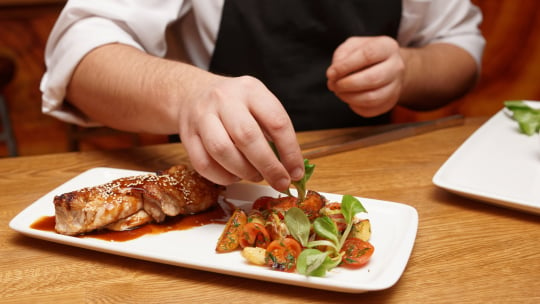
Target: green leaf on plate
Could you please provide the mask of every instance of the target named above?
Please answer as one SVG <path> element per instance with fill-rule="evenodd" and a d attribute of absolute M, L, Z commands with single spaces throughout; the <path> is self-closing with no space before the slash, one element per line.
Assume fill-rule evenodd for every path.
<path fill-rule="evenodd" d="M 521 132 L 530 136 L 536 133 L 540 133 L 540 109 L 535 109 L 529 106 L 522 101 L 512 100 L 514 101 L 505 101 L 504 104 L 506 108 L 512 112 L 512 118 L 519 123 L 518 125 Z"/>

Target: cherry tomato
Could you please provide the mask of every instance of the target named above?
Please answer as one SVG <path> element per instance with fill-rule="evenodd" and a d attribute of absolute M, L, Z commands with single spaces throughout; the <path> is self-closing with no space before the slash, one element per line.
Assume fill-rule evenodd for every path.
<path fill-rule="evenodd" d="M 268 210 L 270 201 L 274 200 L 275 198 L 268 196 L 262 196 L 257 199 L 256 199 L 252 205 L 252 209 L 261 211 Z"/>
<path fill-rule="evenodd" d="M 227 222 L 225 227 L 217 243 L 216 252 L 220 253 L 229 252 L 235 250 L 239 245 L 239 235 L 242 228 L 247 222 L 247 216 L 245 212 L 241 209 L 236 209 L 231 216 Z"/>
<path fill-rule="evenodd" d="M 317 192 L 310 190 L 308 190 L 306 197 L 302 202 L 298 203 L 298 207 L 303 210 L 310 220 L 311 222 L 320 215 L 320 209 L 325 206 L 326 200 L 324 197 Z"/>
<path fill-rule="evenodd" d="M 369 260 L 373 254 L 374 250 L 374 246 L 370 243 L 357 238 L 350 238 L 345 241 L 341 251 L 345 253 L 342 260 L 342 266 L 349 268 L 358 268 L 364 266 Z"/>
<path fill-rule="evenodd" d="M 256 247 L 267 248 L 267 247 L 271 240 L 269 234 L 266 229 L 261 223 L 255 222 L 250 222 L 242 226 L 239 241 L 239 243 L 242 248 L 249 247 Z"/>
<path fill-rule="evenodd" d="M 271 268 L 275 270 L 279 270 L 289 272 L 293 272 L 296 268 L 296 261 L 302 250 L 301 246 L 295 239 L 291 238 L 284 238 L 286 239 L 272 241 L 268 246 L 266 250 L 266 257 L 267 263 Z"/>
<path fill-rule="evenodd" d="M 328 217 L 333 220 L 337 227 L 340 232 L 344 231 L 347 225 L 345 221 L 345 219 L 342 213 L 341 212 L 341 204 L 336 202 L 331 203 L 327 204 L 323 207 L 325 208 L 325 212 Z"/>
<path fill-rule="evenodd" d="M 261 211 L 261 213 L 267 217 L 269 213 L 274 213 L 278 215 L 280 219 L 283 219 L 286 211 L 291 208 L 297 205 L 297 198 L 286 196 L 276 198 L 265 196 L 259 198 L 253 203 L 252 208 L 253 209 Z"/>

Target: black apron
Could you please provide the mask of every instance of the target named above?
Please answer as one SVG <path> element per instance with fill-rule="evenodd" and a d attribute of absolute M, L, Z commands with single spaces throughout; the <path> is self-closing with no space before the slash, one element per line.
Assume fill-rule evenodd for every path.
<path fill-rule="evenodd" d="M 389 113 L 373 118 L 363 118 L 354 113 L 347 105 L 327 89 L 326 69 L 329 67 L 334 50 L 350 36 L 369 36 L 386 35 L 396 38 L 401 16 L 401 0 L 225 0 L 216 46 L 211 60 L 209 70 L 215 73 L 231 76 L 251 75 L 261 80 L 280 100 L 289 114 L 297 131 L 345 127 L 385 123 L 391 122 Z"/>

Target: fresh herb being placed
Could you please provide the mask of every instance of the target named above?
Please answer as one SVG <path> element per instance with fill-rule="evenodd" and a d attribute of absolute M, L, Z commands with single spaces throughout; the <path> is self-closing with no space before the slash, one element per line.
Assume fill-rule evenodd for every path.
<path fill-rule="evenodd" d="M 305 171 L 304 175 L 300 180 L 292 182 L 292 185 L 297 189 L 297 193 L 299 201 L 303 201 L 305 199 L 307 191 L 306 185 L 308 180 L 309 180 L 313 173 L 315 168 L 315 164 L 310 164 L 308 159 L 304 159 L 304 167 Z M 280 158 L 278 151 L 273 142 L 269 142 L 271 147 L 278 159 Z M 288 188 L 287 191 L 283 192 L 285 194 L 289 196 L 293 196 Z"/>
<path fill-rule="evenodd" d="M 518 122 L 519 128 L 522 133 L 529 135 L 529 136 L 540 132 L 540 109 L 535 109 L 529 106 L 522 101 L 505 101 L 504 104 L 506 108 L 512 112 L 512 118 Z"/>
<path fill-rule="evenodd" d="M 297 193 L 299 201 L 303 201 L 305 198 L 307 193 L 307 189 L 306 185 L 308 180 L 309 180 L 312 175 L 315 168 L 315 164 L 310 164 L 308 159 L 304 159 L 304 167 L 305 171 L 304 175 L 301 179 L 297 181 L 293 181 L 292 184 L 297 190 Z M 286 194 L 290 196 L 293 196 L 292 195 L 288 189 L 286 193 L 284 194 Z"/>

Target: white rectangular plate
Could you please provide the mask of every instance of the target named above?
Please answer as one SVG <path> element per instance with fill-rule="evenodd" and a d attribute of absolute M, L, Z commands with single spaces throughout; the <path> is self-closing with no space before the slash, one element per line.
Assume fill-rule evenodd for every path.
<path fill-rule="evenodd" d="M 518 123 L 513 120 L 506 109 L 502 109 L 477 130 L 459 147 L 443 165 L 434 176 L 433 181 L 435 185 L 461 195 L 498 205 L 540 214 L 540 139 L 538 134 L 530 136 L 520 133 Z M 531 107 L 540 108 L 540 102 L 528 102 Z"/>
<path fill-rule="evenodd" d="M 62 235 L 52 232 L 33 229 L 30 226 L 42 217 L 54 215 L 53 199 L 55 195 L 85 187 L 101 184 L 121 177 L 142 174 L 146 172 L 107 168 L 94 168 L 82 173 L 36 201 L 16 216 L 10 223 L 11 228 L 27 236 L 78 247 L 156 262 L 254 279 L 335 291 L 355 293 L 385 289 L 394 285 L 403 273 L 414 245 L 418 224 L 418 213 L 413 207 L 402 204 L 363 198 L 359 198 L 368 211 L 372 227 L 372 237 L 371 241 L 375 248 L 371 261 L 363 268 L 358 270 L 350 270 L 339 268 L 333 270 L 325 277 L 308 277 L 298 274 L 275 271 L 265 267 L 248 265 L 238 251 L 224 254 L 215 254 L 215 245 L 225 225 L 212 224 L 185 230 L 143 236 L 139 238 L 123 242 L 111 242 L 93 238 L 81 238 Z M 228 187 L 224 195 L 228 201 L 244 209 L 249 209 L 254 199 L 264 195 L 276 196 L 279 194 L 269 187 L 257 185 L 239 183 Z M 341 195 L 321 193 L 332 201 L 341 201 Z"/>

